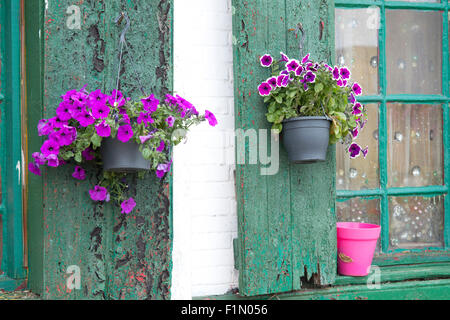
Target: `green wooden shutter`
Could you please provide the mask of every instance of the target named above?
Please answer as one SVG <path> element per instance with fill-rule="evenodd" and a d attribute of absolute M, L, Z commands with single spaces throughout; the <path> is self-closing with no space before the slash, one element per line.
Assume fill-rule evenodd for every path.
<path fill-rule="evenodd" d="M 88 191 L 101 173 L 101 168 L 87 167 L 89 175 L 86 181 L 78 182 L 71 177 L 74 165 L 68 165 L 57 170 L 45 169 L 42 178 L 29 175 L 29 228 L 30 234 L 30 287 L 48 299 L 170 299 L 172 233 L 170 191 L 170 184 L 166 181 L 161 182 L 152 172 L 143 180 L 134 177 L 128 181 L 130 192 L 138 204 L 134 212 L 129 215 L 122 215 L 119 208 L 110 204 L 101 205 L 90 201 Z M 126 36 L 129 49 L 125 48 L 121 73 L 120 89 L 128 96 L 135 98 L 141 96 L 137 75 L 141 78 L 147 92 L 162 97 L 172 88 L 172 1 L 123 1 L 119 0 L 75 2 L 68 0 L 46 2 L 44 7 L 43 1 L 26 1 L 28 58 L 27 62 L 28 96 L 34 104 L 28 106 L 30 151 L 38 150 L 41 142 L 36 133 L 37 119 L 53 117 L 60 100 L 59 96 L 69 89 L 80 88 L 87 84 L 89 90 L 102 89 L 110 92 L 115 86 L 119 56 L 119 36 L 125 25 L 125 20 L 120 27 L 113 22 L 122 11 L 126 11 L 131 20 L 131 27 Z M 67 289 L 67 267 L 77 265 L 81 270 L 81 289 Z M 136 71 L 131 59 L 136 62 Z M 36 198 L 35 191 L 42 196 Z"/>
<path fill-rule="evenodd" d="M 246 143 L 247 163 L 236 165 L 236 180 L 238 211 L 238 239 L 235 247 L 238 251 L 236 264 L 239 269 L 239 292 L 243 295 L 256 295 L 300 290 L 307 282 L 324 285 L 334 282 L 336 271 L 335 186 L 335 148 L 330 146 L 326 163 L 295 165 L 289 164 L 284 149 L 280 144 L 280 166 L 277 175 L 261 175 L 260 168 L 266 166 L 248 163 L 249 144 Z M 233 2 L 234 65 L 236 129 L 266 129 L 270 128 L 265 116 L 266 108 L 257 90 L 258 83 L 269 77 L 269 71 L 259 65 L 259 57 L 267 52 L 278 58 L 281 50 L 291 57 L 299 57 L 299 41 L 291 30 L 301 23 L 307 35 L 304 45 L 304 53 L 311 53 L 313 59 L 332 62 L 334 53 L 334 5 L 332 0 L 280 1 L 261 0 L 237 1 Z M 325 24 L 321 38 L 321 20 Z"/>

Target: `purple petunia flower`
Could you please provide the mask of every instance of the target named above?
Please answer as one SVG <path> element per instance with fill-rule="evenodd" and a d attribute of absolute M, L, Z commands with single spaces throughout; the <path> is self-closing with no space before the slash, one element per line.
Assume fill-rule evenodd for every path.
<path fill-rule="evenodd" d="M 94 189 L 88 191 L 92 200 L 97 201 L 105 201 L 108 193 L 106 188 L 104 187 L 99 186 L 95 186 Z"/>
<path fill-rule="evenodd" d="M 352 87 L 352 89 L 355 94 L 356 96 L 357 94 L 357 96 L 362 94 L 362 89 L 359 84 L 355 82 Z"/>
<path fill-rule="evenodd" d="M 49 154 L 46 159 L 47 159 L 47 165 L 51 167 L 58 167 L 60 164 L 60 162 L 57 155 L 55 154 Z"/>
<path fill-rule="evenodd" d="M 335 66 L 332 73 L 334 81 L 335 80 L 339 80 L 340 76 L 339 68 L 336 66 Z"/>
<path fill-rule="evenodd" d="M 95 159 L 94 150 L 93 150 L 89 147 L 87 148 L 83 151 L 82 152 L 82 156 L 86 161 L 90 161 Z"/>
<path fill-rule="evenodd" d="M 266 80 L 266 81 L 272 88 L 276 88 L 277 86 L 277 79 L 276 77 L 272 77 Z"/>
<path fill-rule="evenodd" d="M 139 136 L 139 138 L 141 142 L 141 144 L 143 144 L 149 140 L 154 136 L 151 133 L 145 136 Z"/>
<path fill-rule="evenodd" d="M 259 94 L 262 96 L 266 96 L 269 95 L 272 89 L 272 87 L 266 82 L 262 82 L 258 87 Z"/>
<path fill-rule="evenodd" d="M 354 139 L 358 136 L 359 132 L 358 128 L 356 128 L 358 127 L 354 128 L 351 132 L 353 139 Z"/>
<path fill-rule="evenodd" d="M 167 123 L 169 127 L 173 127 L 175 120 L 176 119 L 172 116 L 169 116 L 166 120 Z"/>
<path fill-rule="evenodd" d="M 121 203 L 121 209 L 122 209 L 121 213 L 128 214 L 135 208 L 136 204 L 135 200 L 132 197 L 126 200 Z"/>
<path fill-rule="evenodd" d="M 361 105 L 360 103 L 356 103 L 353 107 L 352 112 L 353 115 L 358 115 L 362 114 Z"/>
<path fill-rule="evenodd" d="M 361 150 L 362 153 L 364 158 L 366 158 L 366 157 L 368 153 L 368 146 L 365 147 L 365 148 Z"/>
<path fill-rule="evenodd" d="M 28 165 L 28 170 L 32 173 L 36 175 L 41 176 L 41 172 L 39 166 L 40 165 L 38 165 L 34 162 L 30 162 Z"/>
<path fill-rule="evenodd" d="M 285 75 L 279 75 L 277 78 L 277 86 L 280 87 L 282 86 L 283 81 L 285 77 L 288 77 Z"/>
<path fill-rule="evenodd" d="M 207 119 L 210 126 L 215 126 L 219 123 L 218 122 L 214 114 L 208 110 L 205 110 L 205 119 Z"/>
<path fill-rule="evenodd" d="M 344 86 L 343 81 L 344 80 L 341 79 L 337 80 L 336 84 L 341 87 L 343 87 Z"/>
<path fill-rule="evenodd" d="M 156 150 L 156 151 L 161 152 L 165 149 L 165 144 L 163 140 L 162 141 L 161 139 L 160 144 Z"/>
<path fill-rule="evenodd" d="M 367 119 L 363 120 L 362 119 L 361 117 L 357 122 L 358 122 L 360 129 L 363 129 L 367 122 Z"/>
<path fill-rule="evenodd" d="M 62 128 L 64 125 L 68 125 L 68 121 L 62 120 L 57 116 L 52 118 L 51 117 L 48 121 L 48 124 L 53 128 L 51 129 L 58 128 Z"/>
<path fill-rule="evenodd" d="M 76 166 L 72 175 L 72 177 L 78 180 L 84 180 L 86 179 L 86 175 L 85 171 L 82 167 L 78 166 Z"/>
<path fill-rule="evenodd" d="M 99 103 L 92 106 L 92 114 L 95 119 L 103 119 L 107 118 L 110 112 L 110 108 L 105 104 L 104 104 Z"/>
<path fill-rule="evenodd" d="M 357 144 L 356 143 L 352 143 L 348 150 L 352 159 L 358 157 L 361 151 L 361 147 Z"/>
<path fill-rule="evenodd" d="M 114 89 L 111 94 L 111 95 L 107 97 L 107 99 L 110 105 L 114 107 L 120 107 L 124 105 L 126 101 L 125 100 L 122 92 Z"/>
<path fill-rule="evenodd" d="M 350 93 L 350 94 L 348 99 L 349 103 L 354 104 L 356 101 L 356 99 L 353 93 Z"/>
<path fill-rule="evenodd" d="M 310 54 L 308 54 L 302 59 L 301 63 L 303 64 L 306 64 L 309 60 Z"/>
<path fill-rule="evenodd" d="M 96 132 L 98 135 L 98 136 L 106 138 L 110 136 L 111 134 L 111 127 L 104 121 L 101 122 L 101 123 L 95 126 L 96 130 Z"/>
<path fill-rule="evenodd" d="M 300 64 L 299 64 L 297 60 L 294 59 L 290 61 L 286 64 L 286 67 L 289 72 L 294 71 L 298 68 Z"/>
<path fill-rule="evenodd" d="M 151 94 L 150 96 L 141 100 L 141 101 L 143 104 L 144 110 L 148 111 L 151 113 L 157 110 L 160 101 L 154 97 L 154 94 Z"/>
<path fill-rule="evenodd" d="M 33 158 L 35 163 L 38 167 L 46 164 L 46 158 L 43 154 L 38 152 L 34 152 L 32 155 Z"/>
<path fill-rule="evenodd" d="M 287 87 L 288 83 L 290 82 L 290 78 L 289 76 L 285 76 L 282 81 L 281 84 L 282 87 Z"/>
<path fill-rule="evenodd" d="M 98 104 L 103 105 L 107 103 L 108 97 L 106 94 L 102 93 L 100 89 L 99 89 L 90 93 L 88 97 L 90 105 L 93 106 Z"/>
<path fill-rule="evenodd" d="M 66 121 L 71 119 L 72 117 L 70 105 L 67 102 L 63 101 L 59 104 L 59 105 L 57 109 L 56 108 L 56 113 L 59 119 L 63 120 L 61 121 Z"/>
<path fill-rule="evenodd" d="M 298 76 L 300 76 L 304 70 L 303 66 L 300 65 L 295 71 L 295 74 Z"/>
<path fill-rule="evenodd" d="M 164 164 L 160 164 L 158 165 L 156 170 L 156 174 L 159 179 L 162 179 L 166 173 L 170 171 L 172 160 L 168 163 Z"/>
<path fill-rule="evenodd" d="M 77 132 L 75 128 L 70 126 L 63 126 L 60 130 L 50 135 L 50 138 L 56 141 L 61 146 L 68 146 L 72 144 L 75 140 L 77 136 Z"/>
<path fill-rule="evenodd" d="M 314 83 L 315 81 L 316 75 L 311 71 L 309 71 L 305 74 L 304 79 L 305 81 L 310 83 Z"/>
<path fill-rule="evenodd" d="M 340 75 L 342 78 L 342 79 L 346 80 L 344 79 L 349 79 L 350 77 L 350 71 L 346 68 L 344 67 L 340 69 Z"/>
<path fill-rule="evenodd" d="M 46 158 L 51 154 L 59 155 L 59 149 L 60 148 L 59 144 L 55 141 L 51 139 L 47 140 L 46 140 L 41 147 L 41 152 Z"/>
<path fill-rule="evenodd" d="M 137 119 L 137 123 L 139 124 L 144 123 L 145 127 L 147 127 L 149 123 L 154 123 L 154 121 L 152 117 L 150 112 L 143 113 L 145 112 L 141 112 L 138 118 Z"/>
<path fill-rule="evenodd" d="M 87 127 L 95 123 L 95 119 L 88 111 L 84 111 L 78 114 L 77 115 L 75 119 L 77 120 L 82 127 Z"/>
<path fill-rule="evenodd" d="M 128 125 L 123 125 L 119 127 L 117 135 L 117 139 L 122 142 L 125 143 L 129 141 L 133 136 L 133 130 L 131 126 L 131 125 L 126 124 Z"/>
<path fill-rule="evenodd" d="M 178 103 L 178 99 L 175 97 L 169 94 L 166 94 L 166 98 L 165 103 L 169 105 L 174 106 Z"/>
<path fill-rule="evenodd" d="M 273 58 L 268 54 L 266 54 L 262 56 L 260 60 L 262 66 L 265 67 L 270 67 L 273 61 Z"/>
<path fill-rule="evenodd" d="M 41 136 L 48 135 L 53 132 L 53 128 L 49 122 L 45 119 L 41 119 L 38 124 L 38 135 Z"/>
<path fill-rule="evenodd" d="M 281 58 L 281 62 L 288 62 L 289 60 L 288 56 L 286 55 L 282 52 L 280 52 Z"/>

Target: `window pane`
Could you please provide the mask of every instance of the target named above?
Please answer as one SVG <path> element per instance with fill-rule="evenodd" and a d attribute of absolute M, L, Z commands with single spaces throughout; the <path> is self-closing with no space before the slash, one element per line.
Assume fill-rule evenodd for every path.
<path fill-rule="evenodd" d="M 355 222 L 368 223 L 380 225 L 380 199 L 373 199 L 353 198 L 346 201 L 336 203 L 337 217 L 337 222 Z M 380 238 L 377 244 L 376 253 L 380 253 Z"/>
<path fill-rule="evenodd" d="M 442 116 L 442 109 L 440 105 L 419 105 L 399 104 L 389 103 L 387 107 L 388 141 L 388 187 L 395 187 L 421 186 L 434 185 L 443 185 L 443 152 L 442 137 L 443 133 Z"/>
<path fill-rule="evenodd" d="M 341 66 L 345 65 L 350 68 L 352 75 L 352 81 L 355 81 L 362 85 L 365 95 L 372 95 L 378 93 L 378 37 L 379 15 L 379 9 L 371 7 L 363 9 L 336 9 L 335 28 L 336 63 Z"/>
<path fill-rule="evenodd" d="M 443 247 L 444 213 L 444 196 L 439 196 L 426 198 L 417 196 L 415 197 L 389 197 L 389 226 L 390 248 L 395 249 L 399 248 L 406 249 L 430 247 Z"/>
<path fill-rule="evenodd" d="M 433 11 L 395 10 L 386 10 L 386 47 L 387 69 L 387 94 L 440 94 L 442 91 L 441 71 L 442 59 L 442 13 Z"/>
<path fill-rule="evenodd" d="M 347 145 L 338 143 L 336 149 L 337 170 L 336 175 L 337 175 L 336 184 L 338 190 L 352 190 L 371 189 L 379 187 L 379 176 L 378 133 L 378 104 L 366 104 L 368 121 L 355 141 L 363 147 L 368 146 L 369 152 L 366 158 L 360 157 L 351 160 L 345 146 Z"/>

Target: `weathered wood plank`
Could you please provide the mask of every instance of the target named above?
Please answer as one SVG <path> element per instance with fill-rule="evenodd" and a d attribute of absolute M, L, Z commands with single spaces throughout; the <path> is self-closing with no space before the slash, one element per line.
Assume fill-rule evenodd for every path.
<path fill-rule="evenodd" d="M 333 282 L 336 271 L 335 216 L 334 218 L 335 156 L 334 147 L 330 148 L 326 163 L 307 165 L 289 165 L 284 149 L 280 146 L 279 172 L 274 175 L 261 175 L 261 163 L 253 164 L 247 159 L 245 164 L 238 163 L 236 179 L 238 208 L 240 256 L 240 293 L 244 295 L 254 295 L 295 290 L 301 288 L 302 282 L 314 278 L 315 282 L 325 284 Z M 298 40 L 293 33 L 287 30 L 301 22 L 308 35 L 304 48 L 305 52 L 311 52 L 314 59 L 332 60 L 334 40 L 333 28 L 327 25 L 319 42 L 319 24 L 321 20 L 331 24 L 334 8 L 331 1 L 284 1 L 280 4 L 264 0 L 234 1 L 233 27 L 235 40 L 234 51 L 235 62 L 234 72 L 235 82 L 236 128 L 259 130 L 271 128 L 265 117 L 266 107 L 258 94 L 257 85 L 271 74 L 259 66 L 259 57 L 267 52 L 278 58 L 280 50 L 294 57 L 299 57 Z M 251 153 L 251 147 L 246 143 L 245 154 Z M 242 149 L 237 144 L 238 160 Z"/>
<path fill-rule="evenodd" d="M 161 182 L 151 173 L 143 181 L 132 175 L 129 180 L 129 195 L 134 197 L 138 205 L 129 216 L 122 215 L 119 208 L 109 204 L 103 205 L 93 203 L 89 198 L 87 190 L 93 186 L 101 172 L 100 168 L 90 168 L 87 181 L 79 182 L 72 179 L 73 166 L 68 165 L 64 168 L 45 170 L 43 177 L 44 186 L 43 203 L 43 271 L 42 288 L 44 298 L 77 299 L 169 299 L 170 292 L 172 232 L 170 220 L 171 209 L 168 180 Z M 68 0 L 49 0 L 44 15 L 44 94 L 43 101 L 44 117 L 53 117 L 61 94 L 70 89 L 88 85 L 88 91 L 100 88 L 109 92 L 114 89 L 118 63 L 118 39 L 124 26 L 115 26 L 114 21 L 121 11 L 128 11 L 132 25 L 127 36 L 129 50 L 124 51 L 120 88 L 126 95 L 137 99 L 141 94 L 137 79 L 138 74 L 146 91 L 160 96 L 172 89 L 172 51 L 171 47 L 172 31 L 172 0 L 136 1 L 82 1 L 75 4 L 80 10 L 80 28 L 70 18 L 74 11 L 66 13 L 73 2 Z M 81 290 L 71 290 L 66 287 L 67 269 L 71 264 L 81 267 Z M 135 70 L 131 62 L 131 55 L 136 63 Z"/>

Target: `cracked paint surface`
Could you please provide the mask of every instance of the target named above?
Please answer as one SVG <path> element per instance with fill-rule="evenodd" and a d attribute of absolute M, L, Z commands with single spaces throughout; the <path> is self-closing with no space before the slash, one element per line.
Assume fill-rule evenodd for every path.
<path fill-rule="evenodd" d="M 101 173 L 101 169 L 86 165 L 88 176 L 86 181 L 75 181 L 70 177 L 74 166 L 68 165 L 57 170 L 46 170 L 43 179 L 43 233 L 44 248 L 43 257 L 43 299 L 170 299 L 172 233 L 170 219 L 171 211 L 169 181 L 161 181 L 150 173 L 143 181 L 132 175 L 127 182 L 130 186 L 129 194 L 135 198 L 138 205 L 131 215 L 122 215 L 119 208 L 109 204 L 97 204 L 90 201 L 87 191 Z M 123 63 L 120 72 L 120 88 L 128 97 L 137 98 L 141 96 L 137 75 L 145 87 L 146 93 L 161 96 L 172 89 L 172 0 L 143 0 L 82 0 L 74 2 L 67 0 L 48 0 L 44 9 L 44 104 L 43 118 L 52 117 L 59 102 L 59 96 L 68 90 L 88 85 L 88 90 L 102 89 L 108 93 L 115 88 L 119 50 L 119 36 L 124 26 L 116 26 L 114 21 L 121 11 L 127 12 L 131 20 L 131 27 L 126 36 L 128 48 L 124 50 Z M 81 270 L 81 290 L 67 290 L 66 280 L 69 275 L 66 271 L 69 265 L 78 265 Z M 81 26 L 80 30 L 67 28 L 67 8 L 73 5 L 80 6 Z"/>

